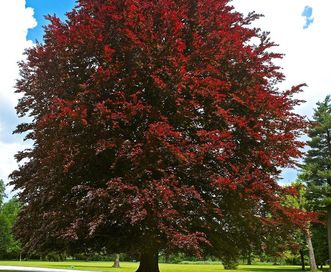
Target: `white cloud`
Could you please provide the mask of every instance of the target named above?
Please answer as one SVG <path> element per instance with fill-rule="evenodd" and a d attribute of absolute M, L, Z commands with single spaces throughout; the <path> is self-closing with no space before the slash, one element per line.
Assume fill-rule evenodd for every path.
<path fill-rule="evenodd" d="M 14 159 L 14 155 L 16 154 L 18 150 L 22 150 L 27 147 L 27 145 L 16 143 L 4 143 L 0 142 L 0 148 L 1 152 L 0 159 L 0 178 L 4 180 L 5 181 L 7 181 L 8 176 L 11 172 L 17 168 L 17 164 Z M 10 191 L 11 188 L 8 185 L 6 192 L 7 196 L 12 194 Z"/>
<path fill-rule="evenodd" d="M 331 38 L 329 34 L 329 27 L 331 24 L 331 17 L 329 13 L 331 9 L 331 1 L 319 0 L 297 0 L 293 1 L 281 0 L 234 0 L 232 3 L 237 10 L 246 14 L 250 11 L 255 11 L 266 16 L 257 21 L 255 25 L 266 31 L 270 31 L 270 35 L 273 41 L 280 45 L 277 51 L 287 54 L 280 63 L 287 78 L 283 86 L 287 87 L 301 83 L 306 83 L 308 86 L 299 97 L 308 102 L 298 108 L 298 112 L 311 117 L 313 110 L 317 101 L 324 99 L 326 95 L 331 93 L 331 78 L 330 74 L 331 56 L 331 52 L 330 48 Z M 307 5 L 313 8 L 313 12 L 314 22 L 310 25 L 308 29 L 303 29 L 306 18 L 301 16 L 304 9 Z"/>
<path fill-rule="evenodd" d="M 23 58 L 23 53 L 24 49 L 32 45 L 32 42 L 27 40 L 27 30 L 36 26 L 36 22 L 33 16 L 33 9 L 25 7 L 25 0 L 1 0 L 0 23 L 0 35 L 1 39 L 0 48 L 0 72 L 1 76 L 0 85 L 0 104 L 7 109 L 15 106 L 17 101 L 17 97 L 14 93 L 14 89 L 15 81 L 18 77 L 18 69 L 17 62 Z M 6 181 L 9 174 L 17 167 L 13 156 L 17 151 L 23 147 L 22 142 L 13 143 L 3 142 L 0 141 L 0 148 L 1 152 L 0 157 L 0 178 Z M 12 132 L 4 130 L 6 120 L 12 120 L 13 117 L 7 115 L 7 111 L 2 110 L 0 118 L 0 138 L 5 138 Z M 12 111 L 8 113 L 8 115 L 12 114 L 14 112 Z"/>
<path fill-rule="evenodd" d="M 306 83 L 309 86 L 297 97 L 306 101 L 306 103 L 297 108 L 297 112 L 311 118 L 317 102 L 323 100 L 327 94 L 331 94 L 331 75 L 330 71 L 331 59 L 331 37 L 329 34 L 329 27 L 331 24 L 331 17 L 329 13 L 331 9 L 331 1 L 319 0 L 297 0 L 293 1 L 283 0 L 234 0 L 232 3 L 237 10 L 246 14 L 250 11 L 255 11 L 264 15 L 264 17 L 255 22 L 254 26 L 258 26 L 265 31 L 270 31 L 270 38 L 279 45 L 278 52 L 285 53 L 285 58 L 278 63 L 283 69 L 286 79 L 280 88 L 285 88 L 302 83 Z M 306 18 L 301 14 L 306 6 L 312 7 L 314 22 L 306 29 L 303 28 L 306 23 Z M 290 169 L 286 169 L 283 173 L 283 179 L 282 184 L 294 181 L 296 177 L 296 170 Z"/>
<path fill-rule="evenodd" d="M 22 59 L 22 54 L 24 49 L 32 45 L 32 42 L 26 40 L 28 29 L 36 26 L 36 22 L 33 16 L 33 9 L 25 7 L 25 0 L 6 0 L 1 3 L 2 7 L 0 13 L 0 36 L 2 40 L 0 47 L 0 74 L 3 75 L 0 84 L 0 98 L 5 100 L 12 104 L 16 104 L 16 97 L 13 93 L 13 87 L 15 83 L 15 79 L 18 77 L 18 71 L 17 62 Z"/>

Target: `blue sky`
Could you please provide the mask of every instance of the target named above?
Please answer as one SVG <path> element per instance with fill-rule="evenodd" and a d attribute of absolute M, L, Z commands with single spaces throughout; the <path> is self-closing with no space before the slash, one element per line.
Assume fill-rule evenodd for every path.
<path fill-rule="evenodd" d="M 55 14 L 63 20 L 65 19 L 65 13 L 73 9 L 75 5 L 75 1 L 71 0 L 26 0 L 26 6 L 34 8 L 34 16 L 38 23 L 38 25 L 34 28 L 29 30 L 27 38 L 30 40 L 35 41 L 35 40 L 42 41 L 43 30 L 42 26 L 48 23 L 44 16 L 48 14 L 52 15 Z"/>
<path fill-rule="evenodd" d="M 265 31 L 270 31 L 272 40 L 279 44 L 278 51 L 287 55 L 279 63 L 288 79 L 279 88 L 286 89 L 294 85 L 305 82 L 309 85 L 298 98 L 308 101 L 304 105 L 296 109 L 298 113 L 311 116 L 316 102 L 323 99 L 326 95 L 331 93 L 331 81 L 329 73 L 329 66 L 331 59 L 329 28 L 331 21 L 329 14 L 331 7 L 331 1 L 319 0 L 297 0 L 293 1 L 283 0 L 234 0 L 230 3 L 239 11 L 245 14 L 253 10 L 266 16 L 259 20 L 254 24 Z M 21 53 L 36 41 L 42 42 L 43 30 L 42 26 L 48 22 L 43 17 L 48 14 L 55 14 L 62 19 L 65 19 L 65 13 L 71 10 L 75 5 L 75 0 L 2 0 L 2 7 L 0 17 L 0 35 L 7 38 L 0 45 L 0 72 L 3 76 L 0 83 L 0 178 L 8 181 L 8 176 L 17 166 L 13 157 L 16 152 L 28 146 L 19 135 L 11 135 L 19 121 L 14 110 L 18 97 L 14 93 L 15 80 L 19 77 L 18 72 L 17 62 L 25 57 Z M 295 180 L 297 172 L 293 170 L 286 170 L 283 175 L 285 183 Z"/>

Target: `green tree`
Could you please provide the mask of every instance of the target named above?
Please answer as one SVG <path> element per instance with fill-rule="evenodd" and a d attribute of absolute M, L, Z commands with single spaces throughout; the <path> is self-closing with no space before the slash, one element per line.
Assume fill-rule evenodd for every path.
<path fill-rule="evenodd" d="M 299 251 L 301 256 L 302 270 L 305 270 L 304 266 L 304 247 L 307 245 L 308 249 L 309 256 L 310 270 L 316 272 L 317 268 L 314 249 L 312 239 L 311 223 L 307 220 L 307 224 L 304 226 L 296 233 L 295 237 L 298 241 L 301 241 L 301 247 Z M 291 186 L 297 190 L 297 194 L 291 196 L 287 196 L 285 202 L 287 206 L 305 211 L 308 209 L 309 211 L 309 201 L 306 196 L 307 194 L 307 189 L 302 183 L 298 182 L 294 182 Z M 306 245 L 303 245 L 303 241 L 305 239 Z M 304 239 L 302 239 L 302 235 L 304 235 Z"/>
<path fill-rule="evenodd" d="M 4 204 L 5 194 L 5 185 L 3 181 L 4 180 L 0 180 L 0 258 L 3 258 L 6 254 L 9 243 L 10 238 L 9 237 L 10 228 L 8 219 L 2 212 Z"/>
<path fill-rule="evenodd" d="M 5 220 L 5 225 L 7 229 L 5 233 L 6 233 L 6 243 L 7 241 L 5 252 L 5 256 L 8 258 L 15 258 L 19 255 L 21 248 L 19 243 L 14 237 L 12 233 L 12 229 L 17 218 L 18 214 L 20 210 L 20 206 L 19 201 L 15 198 L 11 198 L 8 202 L 4 203 L 2 208 L 1 211 L 1 217 L 2 215 L 4 222 Z"/>
<path fill-rule="evenodd" d="M 327 228 L 326 224 L 314 223 L 312 223 L 311 226 L 312 235 L 312 239 L 314 246 L 316 261 L 321 270 L 322 269 L 328 259 L 328 253 L 327 232 Z M 326 221 L 326 219 L 324 215 L 323 216 L 320 221 Z"/>
<path fill-rule="evenodd" d="M 5 192 L 5 185 L 3 180 L 1 178 L 0 181 L 0 208 L 3 206 L 5 195 L 6 197 Z"/>
<path fill-rule="evenodd" d="M 327 210 L 328 239 L 329 253 L 329 264 L 331 269 L 331 100 L 329 95 L 322 102 L 318 102 L 314 113 L 311 127 L 309 128 L 308 135 L 310 139 L 306 142 L 310 148 L 307 153 L 302 168 L 302 172 L 300 176 L 301 179 L 306 182 L 308 192 L 307 196 L 312 207 L 317 210 Z"/>
<path fill-rule="evenodd" d="M 0 259 L 2 259 L 6 257 L 7 253 L 7 249 L 9 248 L 10 242 L 10 225 L 8 220 L 4 215 L 0 213 Z"/>
<path fill-rule="evenodd" d="M 5 202 L 5 185 L 3 181 L 4 180 L 0 180 L 0 258 L 8 258 L 15 257 L 19 254 L 20 246 L 18 242 L 14 238 L 11 231 L 14 224 L 16 220 L 20 207 L 18 200 L 15 198 L 10 199 L 9 201 Z"/>

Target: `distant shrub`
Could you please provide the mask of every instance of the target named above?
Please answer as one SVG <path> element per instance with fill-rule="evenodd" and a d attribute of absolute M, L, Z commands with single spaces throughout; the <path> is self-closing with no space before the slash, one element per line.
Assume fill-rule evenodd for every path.
<path fill-rule="evenodd" d="M 47 254 L 44 258 L 46 260 L 52 262 L 57 262 L 64 261 L 66 258 L 67 257 L 63 254 L 62 254 L 55 252 L 51 252 Z"/>
<path fill-rule="evenodd" d="M 223 257 L 222 259 L 222 263 L 224 267 L 225 270 L 233 270 L 237 269 L 239 264 L 239 260 L 235 257 L 229 256 L 227 257 Z"/>

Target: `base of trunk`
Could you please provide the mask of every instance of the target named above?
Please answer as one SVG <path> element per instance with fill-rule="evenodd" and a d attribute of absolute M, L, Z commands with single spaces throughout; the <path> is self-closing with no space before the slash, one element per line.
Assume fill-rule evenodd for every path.
<path fill-rule="evenodd" d="M 114 263 L 112 267 L 115 268 L 120 268 L 120 254 L 116 254 L 116 255 Z"/>
<path fill-rule="evenodd" d="M 252 265 L 252 258 L 250 254 L 249 253 L 247 260 L 247 265 Z"/>
<path fill-rule="evenodd" d="M 138 270 L 135 272 L 159 272 L 158 259 L 158 253 L 157 251 L 155 252 L 145 252 L 141 254 L 140 259 L 140 264 Z"/>
<path fill-rule="evenodd" d="M 300 253 L 301 265 L 301 270 L 304 271 L 305 271 L 305 264 L 304 253 L 303 249 L 300 249 Z"/>
<path fill-rule="evenodd" d="M 309 257 L 310 271 L 317 271 L 317 267 L 315 257 L 314 250 L 311 237 L 311 233 L 309 227 L 309 225 L 306 230 L 306 237 L 308 248 Z"/>

